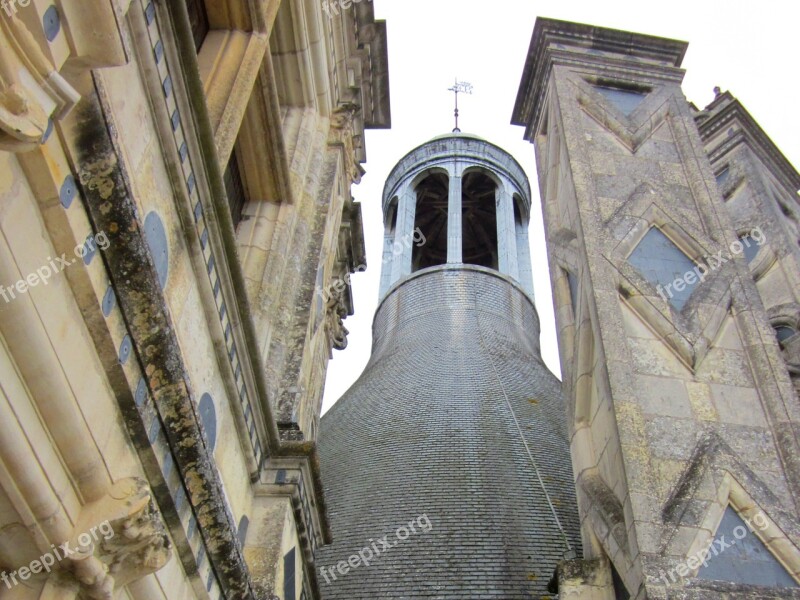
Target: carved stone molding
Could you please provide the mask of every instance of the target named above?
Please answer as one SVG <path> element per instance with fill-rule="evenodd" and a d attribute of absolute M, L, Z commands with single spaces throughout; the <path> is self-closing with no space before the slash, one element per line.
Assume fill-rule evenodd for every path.
<path fill-rule="evenodd" d="M 80 600 L 112 600 L 116 591 L 130 583 L 162 568 L 171 558 L 170 542 L 161 516 L 155 506 L 150 489 L 144 480 L 137 478 L 126 478 L 114 484 L 106 496 L 84 508 L 76 525 L 72 539 L 61 545 L 63 559 L 47 581 L 39 600 L 63 599 L 65 594 Z"/>
<path fill-rule="evenodd" d="M 360 183 L 362 177 L 365 172 L 358 160 L 356 149 L 358 139 L 354 132 L 354 117 L 361 110 L 361 106 L 351 103 L 343 103 L 332 112 L 330 124 L 330 133 L 329 144 L 342 146 L 344 154 L 344 162 L 348 181 L 356 184 Z"/>
<path fill-rule="evenodd" d="M 343 321 L 348 316 L 348 311 L 344 301 L 344 295 L 342 289 L 333 287 L 326 304 L 326 327 L 332 347 L 338 350 L 344 350 L 347 346 L 347 336 L 349 332 L 344 326 Z"/>
<path fill-rule="evenodd" d="M 0 149 L 15 152 L 29 151 L 45 140 L 51 126 L 50 117 L 57 119 L 63 118 L 79 100 L 80 95 L 56 70 L 51 61 L 46 57 L 25 25 L 16 15 L 4 16 L 0 21 Z"/>

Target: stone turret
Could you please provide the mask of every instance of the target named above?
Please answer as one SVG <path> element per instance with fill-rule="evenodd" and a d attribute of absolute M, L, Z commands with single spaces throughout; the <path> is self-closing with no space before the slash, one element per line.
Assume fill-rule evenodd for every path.
<path fill-rule="evenodd" d="M 524 599 L 543 596 L 559 560 L 579 551 L 578 523 L 560 383 L 542 362 L 539 346 L 539 321 L 533 301 L 527 231 L 530 191 L 526 176 L 514 159 L 500 148 L 469 134 L 456 134 L 435 138 L 404 156 L 388 177 L 383 198 L 386 232 L 380 303 L 373 324 L 373 354 L 362 376 L 322 419 L 319 448 L 335 543 L 318 551 L 316 566 L 324 599 L 427 598 L 460 600 L 484 598 Z"/>

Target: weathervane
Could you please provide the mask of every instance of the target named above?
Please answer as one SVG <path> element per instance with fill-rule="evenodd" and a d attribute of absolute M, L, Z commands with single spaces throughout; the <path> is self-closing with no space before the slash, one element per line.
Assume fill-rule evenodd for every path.
<path fill-rule="evenodd" d="M 457 78 L 456 78 L 454 87 L 448 88 L 448 91 L 454 92 L 455 96 L 455 108 L 454 112 L 455 120 L 455 127 L 452 132 L 459 132 L 461 131 L 458 126 L 458 115 L 459 115 L 457 99 L 459 92 L 467 94 L 472 94 L 473 87 L 470 83 L 464 82 L 459 82 Z"/>

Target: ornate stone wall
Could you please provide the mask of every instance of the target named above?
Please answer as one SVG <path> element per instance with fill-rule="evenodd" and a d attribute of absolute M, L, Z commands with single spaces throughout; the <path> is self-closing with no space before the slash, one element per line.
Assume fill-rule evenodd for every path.
<path fill-rule="evenodd" d="M 576 484 L 587 564 L 566 566 L 561 573 L 568 598 L 761 598 L 798 597 L 797 589 L 754 585 L 760 565 L 780 571 L 795 588 L 800 580 L 800 524 L 797 519 L 800 496 L 799 404 L 771 322 L 770 311 L 795 301 L 798 274 L 791 218 L 797 212 L 797 174 L 751 125 L 744 133 L 722 115 L 726 101 L 720 98 L 702 115 L 687 103 L 680 89 L 685 43 L 626 32 L 542 19 L 537 21 L 513 117 L 535 146 L 556 310 Z M 708 576 L 697 556 L 708 549 L 728 515 L 748 521 L 763 519 L 764 527 L 747 532 L 753 545 L 718 559 L 732 566 L 724 579 Z M 740 235 L 749 234 L 754 247 L 761 224 L 767 241 L 749 264 Z M 729 159 L 731 181 L 717 184 L 714 179 Z M 774 220 L 769 216 L 784 204 L 788 219 Z M 765 184 L 777 187 L 776 200 L 764 198 Z M 760 146 L 749 157 L 743 137 Z M 732 199 L 731 186 L 749 190 Z M 770 564 L 756 562 L 752 547 Z M 793 341 L 787 338 L 783 352 L 791 352 Z M 596 587 L 606 580 L 605 597 Z"/>
<path fill-rule="evenodd" d="M 346 18 L 329 18 L 315 2 L 155 2 L 151 0 L 15 4 L 0 13 L 0 363 L 2 372 L 0 454 L 4 467 L 0 476 L 0 598 L 109 598 L 318 598 L 313 551 L 331 538 L 313 436 L 330 348 L 344 343 L 324 325 L 332 318 L 314 300 L 314 287 L 357 267 L 359 245 L 363 246 L 360 218 L 349 191 L 362 172 L 364 127 L 389 127 L 385 27 L 364 3 Z M 77 551 L 64 556 L 48 554 L 63 542 Z"/>

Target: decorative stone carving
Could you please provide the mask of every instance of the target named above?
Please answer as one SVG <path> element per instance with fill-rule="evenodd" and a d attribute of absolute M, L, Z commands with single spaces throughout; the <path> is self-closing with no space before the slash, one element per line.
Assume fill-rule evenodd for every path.
<path fill-rule="evenodd" d="M 62 592 L 71 589 L 76 591 L 75 598 L 86 600 L 112 600 L 116 591 L 133 581 L 157 571 L 165 565 L 171 557 L 170 542 L 160 515 L 154 504 L 150 490 L 145 481 L 138 478 L 128 478 L 115 483 L 105 498 L 85 507 L 75 529 L 75 534 L 66 547 L 70 552 L 64 556 L 59 569 L 54 571 L 44 588 L 39 600 L 64 597 Z"/>
<path fill-rule="evenodd" d="M 0 149 L 13 152 L 28 151 L 43 142 L 50 126 L 50 116 L 59 119 L 66 115 L 81 97 L 61 76 L 43 53 L 25 25 L 15 14 L 0 18 Z"/>
<path fill-rule="evenodd" d="M 347 346 L 347 336 L 349 332 L 344 326 L 343 321 L 347 316 L 347 309 L 344 301 L 343 290 L 333 285 L 329 298 L 326 303 L 326 328 L 333 348 L 343 351 Z"/>
<path fill-rule="evenodd" d="M 331 115 L 329 143 L 341 145 L 344 151 L 347 176 L 352 183 L 359 184 L 365 171 L 358 162 L 355 147 L 355 139 L 353 123 L 354 117 L 361 107 L 352 103 L 343 103 L 336 108 Z"/>

